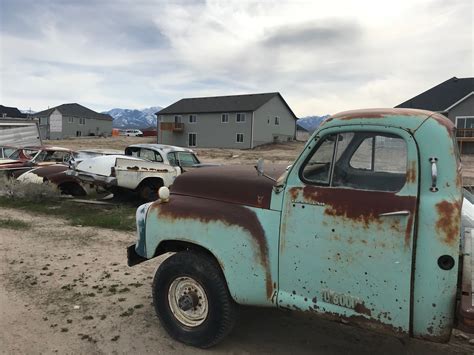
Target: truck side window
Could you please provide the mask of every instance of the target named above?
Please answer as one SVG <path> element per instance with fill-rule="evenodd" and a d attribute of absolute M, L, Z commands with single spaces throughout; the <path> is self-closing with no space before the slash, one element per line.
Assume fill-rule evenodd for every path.
<path fill-rule="evenodd" d="M 328 137 L 324 138 L 314 153 L 311 157 L 306 163 L 302 171 L 302 176 L 304 181 L 314 184 L 329 185 L 330 181 L 331 164 L 333 158 L 334 150 L 336 139 L 339 135 L 329 135 Z"/>
<path fill-rule="evenodd" d="M 406 178 L 407 156 L 406 144 L 404 140 L 397 136 L 389 134 L 378 134 L 367 132 L 356 132 L 347 153 L 342 155 L 335 163 L 332 186 L 339 187 L 348 187 L 365 190 L 371 190 L 397 192 L 404 186 Z"/>

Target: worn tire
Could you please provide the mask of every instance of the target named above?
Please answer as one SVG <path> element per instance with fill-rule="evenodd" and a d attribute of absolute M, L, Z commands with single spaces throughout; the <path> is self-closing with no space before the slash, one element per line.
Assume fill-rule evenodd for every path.
<path fill-rule="evenodd" d="M 146 181 L 142 182 L 138 188 L 137 187 L 138 193 L 141 199 L 147 202 L 150 202 L 154 201 L 158 199 L 158 189 L 163 186 L 163 182 L 156 180 L 149 180 L 151 181 Z"/>
<path fill-rule="evenodd" d="M 158 269 L 153 280 L 153 301 L 156 313 L 163 326 L 172 338 L 189 345 L 202 348 L 207 348 L 217 344 L 233 329 L 237 316 L 237 305 L 231 297 L 223 274 L 218 264 L 210 257 L 204 254 L 191 251 L 184 251 L 173 255 L 164 261 Z M 191 278 L 199 283 L 207 297 L 207 315 L 201 324 L 194 326 L 189 326 L 180 321 L 173 313 L 169 296 L 173 283 L 182 279 L 183 277 Z"/>

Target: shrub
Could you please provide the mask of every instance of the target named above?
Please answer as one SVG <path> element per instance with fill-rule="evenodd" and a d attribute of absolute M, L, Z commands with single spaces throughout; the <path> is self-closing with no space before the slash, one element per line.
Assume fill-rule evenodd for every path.
<path fill-rule="evenodd" d="M 38 202 L 46 200 L 54 200 L 60 198 L 60 192 L 56 185 L 47 182 L 41 184 L 21 182 L 15 179 L 11 179 L 4 176 L 0 176 L 0 195 L 9 199 L 21 200 L 33 202 Z"/>

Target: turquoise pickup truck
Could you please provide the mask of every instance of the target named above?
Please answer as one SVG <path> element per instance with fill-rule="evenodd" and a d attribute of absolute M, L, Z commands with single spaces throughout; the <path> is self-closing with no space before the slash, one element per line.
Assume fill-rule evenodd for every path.
<path fill-rule="evenodd" d="M 289 167 L 264 168 L 260 162 L 257 167 L 227 166 L 197 170 L 178 177 L 170 190 L 162 187 L 159 200 L 140 206 L 137 211 L 138 241 L 128 248 L 128 265 L 132 266 L 166 253 L 173 252 L 160 265 L 155 275 L 152 289 L 155 310 L 163 326 L 174 339 L 198 347 L 209 347 L 219 342 L 234 326 L 238 305 L 275 307 L 317 314 L 323 317 L 381 331 L 439 342 L 448 341 L 452 330 L 456 325 L 470 331 L 474 324 L 471 288 L 470 252 L 463 252 L 470 242 L 461 247 L 461 209 L 463 200 L 461 170 L 453 124 L 442 115 L 427 111 L 407 109 L 371 109 L 338 113 L 327 119 L 308 141 L 296 161 Z"/>

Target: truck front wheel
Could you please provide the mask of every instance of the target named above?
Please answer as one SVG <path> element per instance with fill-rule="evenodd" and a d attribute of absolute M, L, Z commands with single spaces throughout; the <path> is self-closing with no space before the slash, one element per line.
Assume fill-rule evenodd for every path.
<path fill-rule="evenodd" d="M 230 296 L 225 279 L 217 263 L 209 257 L 203 254 L 190 251 L 176 253 L 164 261 L 156 272 L 153 283 L 153 299 L 155 310 L 163 326 L 171 337 L 186 344 L 203 348 L 211 347 L 223 339 L 233 328 L 237 314 L 237 305 Z"/>

